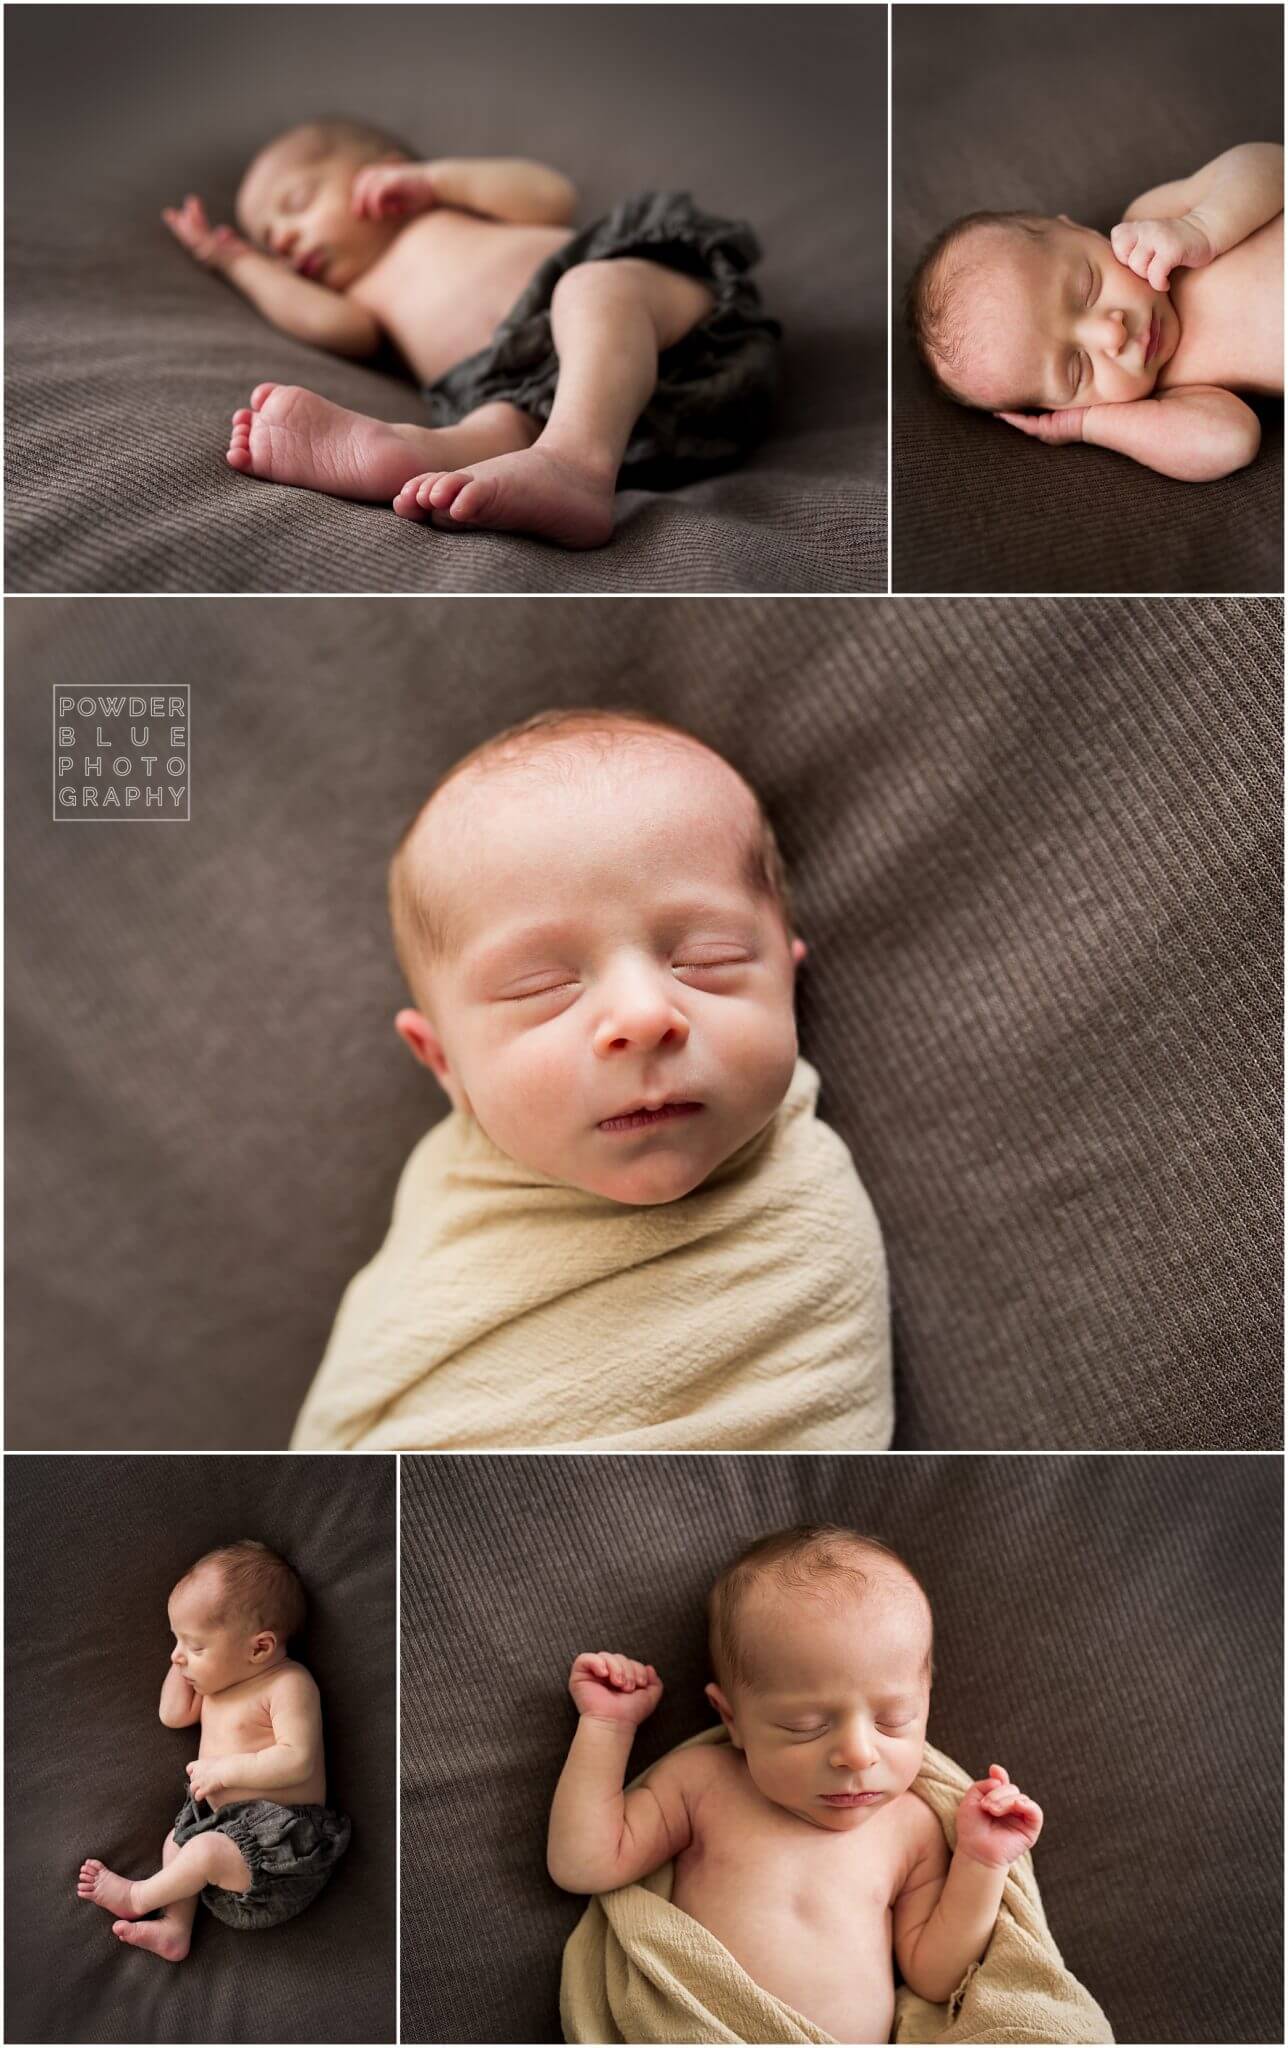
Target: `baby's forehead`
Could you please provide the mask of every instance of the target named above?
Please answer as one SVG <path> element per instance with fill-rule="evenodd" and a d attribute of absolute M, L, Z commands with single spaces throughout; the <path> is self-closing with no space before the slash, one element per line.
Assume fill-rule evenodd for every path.
<path fill-rule="evenodd" d="M 604 749 L 552 749 L 531 758 L 478 764 L 446 784 L 422 813 L 407 849 L 417 883 L 439 898 L 469 887 L 476 895 L 479 883 L 519 862 L 538 864 L 543 874 L 588 870 L 596 859 L 627 858 L 627 849 L 650 842 L 661 868 L 669 855 L 706 857 L 741 886 L 745 852 L 757 828 L 757 805 L 749 787 L 721 757 L 685 740 L 642 745 L 632 734 L 630 744 Z"/>
<path fill-rule="evenodd" d="M 971 402 L 991 409 L 1036 401 L 1026 395 L 1037 377 L 1042 341 L 1042 304 L 1044 287 L 1057 252 L 1053 244 L 989 230 L 978 230 L 952 278 L 956 343 L 947 381 Z"/>
<path fill-rule="evenodd" d="M 266 205 L 281 182 L 302 169 L 324 162 L 335 153 L 318 133 L 305 128 L 289 131 L 266 144 L 251 161 L 242 177 L 236 199 L 236 211 L 241 218 L 252 216 Z"/>
<path fill-rule="evenodd" d="M 875 1569 L 867 1562 L 860 1573 L 839 1572 L 822 1582 L 785 1582 L 769 1573 L 759 1576 L 746 1591 L 736 1616 L 735 1631 L 742 1660 L 755 1666 L 761 1676 L 772 1681 L 781 1665 L 787 1670 L 798 1664 L 802 1643 L 815 1645 L 825 1660 L 848 1648 L 875 1642 L 881 1654 L 900 1662 L 918 1662 L 929 1649 L 932 1627 L 929 1604 L 917 1582 L 894 1566 Z"/>

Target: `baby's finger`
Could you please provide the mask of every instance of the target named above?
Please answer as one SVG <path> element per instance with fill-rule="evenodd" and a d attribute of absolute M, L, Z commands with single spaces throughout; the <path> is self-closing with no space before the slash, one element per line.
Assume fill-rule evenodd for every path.
<path fill-rule="evenodd" d="M 1149 264 L 1146 273 L 1147 280 L 1155 290 L 1169 290 L 1170 275 L 1174 263 L 1170 257 L 1160 252 L 1156 252 Z"/>
<path fill-rule="evenodd" d="M 989 1768 L 989 1777 L 1000 1784 L 1006 1784 L 1010 1782 L 1008 1773 L 1005 1768 L 997 1764 L 992 1764 Z"/>
<path fill-rule="evenodd" d="M 1116 257 L 1125 262 L 1139 239 L 1139 230 L 1135 223 L 1125 222 L 1117 225 L 1112 229 L 1110 237 L 1112 247 Z"/>

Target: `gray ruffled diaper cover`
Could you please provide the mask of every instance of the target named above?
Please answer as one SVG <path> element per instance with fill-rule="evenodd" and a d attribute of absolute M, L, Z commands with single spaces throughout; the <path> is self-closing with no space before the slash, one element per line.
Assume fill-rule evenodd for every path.
<path fill-rule="evenodd" d="M 566 272 L 584 262 L 623 257 L 645 258 L 702 280 L 715 296 L 713 312 L 659 358 L 659 384 L 634 429 L 622 463 L 624 481 L 662 485 L 726 467 L 740 458 L 764 433 L 775 390 L 780 326 L 762 312 L 759 294 L 746 274 L 759 258 L 759 244 L 751 226 L 701 212 L 687 193 L 649 193 L 628 201 L 571 238 L 543 264 L 484 349 L 455 366 L 425 391 L 433 426 L 450 426 L 482 404 L 505 399 L 543 423 L 550 415 L 558 374 L 549 310 L 556 285 Z"/>
<path fill-rule="evenodd" d="M 303 1911 L 323 1889 L 350 1842 L 350 1820 L 320 1805 L 285 1806 L 267 1799 L 236 1802 L 203 1814 L 189 1795 L 175 1820 L 173 1832 L 177 1847 L 203 1833 L 217 1832 L 226 1835 L 240 1850 L 253 1876 L 250 1890 L 242 1894 L 209 1884 L 200 1895 L 205 1906 L 227 1925 L 246 1931 L 276 1926 Z"/>

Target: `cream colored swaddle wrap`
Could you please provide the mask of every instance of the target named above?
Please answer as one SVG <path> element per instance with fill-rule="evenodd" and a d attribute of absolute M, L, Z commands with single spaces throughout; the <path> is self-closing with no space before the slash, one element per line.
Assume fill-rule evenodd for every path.
<path fill-rule="evenodd" d="M 672 1203 L 634 1208 L 561 1184 L 514 1163 L 470 1119 L 455 1112 L 420 1141 L 403 1172 L 385 1245 L 345 1292 L 322 1366 L 296 1423 L 291 1448 L 650 1450 L 876 1450 L 888 1447 L 893 1425 L 886 1266 L 877 1220 L 842 1140 L 815 1116 L 818 1076 L 799 1060 L 786 1098 L 767 1127 L 690 1194 Z"/>
<path fill-rule="evenodd" d="M 645 1880 L 593 1899 L 564 1948 L 560 2010 L 565 2041 L 580 2043 L 829 2043 L 834 2038 L 754 1983 L 728 1950 L 695 1920 L 670 1903 L 673 1865 L 669 1862 Z M 912 2044 L 1111 2043 L 1114 2037 L 1102 2010 L 1063 1964 L 1045 1919 L 1030 1854 L 1011 1865 L 990 1946 L 947 2005 L 934 2005 L 901 1986 L 896 1996 L 894 2042 Z M 927 1744 L 915 1789 L 937 1815 L 951 1850 L 955 1842 L 955 1811 L 971 1780 L 959 1766 Z M 727 1741 L 726 1730 L 717 1727 L 693 1739 L 697 1743 Z"/>

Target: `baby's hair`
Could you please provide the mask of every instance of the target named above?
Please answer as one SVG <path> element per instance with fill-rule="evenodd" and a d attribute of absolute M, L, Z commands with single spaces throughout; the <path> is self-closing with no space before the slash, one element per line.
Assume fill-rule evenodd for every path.
<path fill-rule="evenodd" d="M 540 712 L 488 739 L 456 763 L 436 783 L 401 836 L 389 866 L 389 903 L 396 953 L 409 988 L 416 994 L 425 956 L 439 960 L 451 951 L 452 936 L 441 914 L 437 914 L 415 872 L 409 849 L 423 816 L 444 789 L 468 771 L 493 765 L 508 767 L 556 752 L 568 742 L 588 742 L 604 757 L 618 746 L 659 740 L 721 756 L 694 735 L 666 721 L 633 710 L 585 707 Z M 787 875 L 773 827 L 757 793 L 737 770 L 733 770 L 754 801 L 756 820 L 746 850 L 744 872 L 750 888 L 774 902 L 790 935 L 793 925 Z"/>
<path fill-rule="evenodd" d="M 292 1567 L 268 1546 L 254 1539 L 242 1539 L 204 1553 L 183 1576 L 176 1587 L 188 1585 L 201 1573 L 217 1578 L 220 1590 L 211 1617 L 214 1626 L 244 1625 L 250 1630 L 269 1629 L 285 1644 L 303 1628 L 307 1603 L 301 1582 Z"/>
<path fill-rule="evenodd" d="M 253 165 L 269 150 L 295 139 L 306 146 L 311 157 L 326 155 L 342 149 L 352 149 L 370 160 L 376 160 L 392 152 L 412 160 L 417 153 L 400 139 L 374 123 L 344 115 L 329 114 L 293 126 L 269 138 L 251 160 Z"/>
<path fill-rule="evenodd" d="M 753 1684 L 753 1675 L 738 1634 L 739 1618 L 749 1592 L 757 1582 L 768 1579 L 783 1590 L 852 1597 L 881 1580 L 903 1577 L 923 1596 L 930 1625 L 930 1602 L 918 1577 L 897 1553 L 881 1541 L 844 1526 L 828 1524 L 802 1524 L 778 1530 L 750 1545 L 719 1575 L 708 1597 L 709 1645 L 712 1666 L 720 1683 Z M 927 1647 L 927 1677 L 931 1668 L 931 1649 Z"/>
<path fill-rule="evenodd" d="M 966 332 L 960 288 L 972 267 L 962 245 L 974 230 L 991 226 L 1039 240 L 1049 225 L 1047 218 L 1028 211 L 975 211 L 952 222 L 940 232 L 921 255 L 904 294 L 904 317 L 913 346 L 939 392 L 953 402 L 976 410 L 975 404 L 952 386 L 947 376 L 959 363 Z"/>

